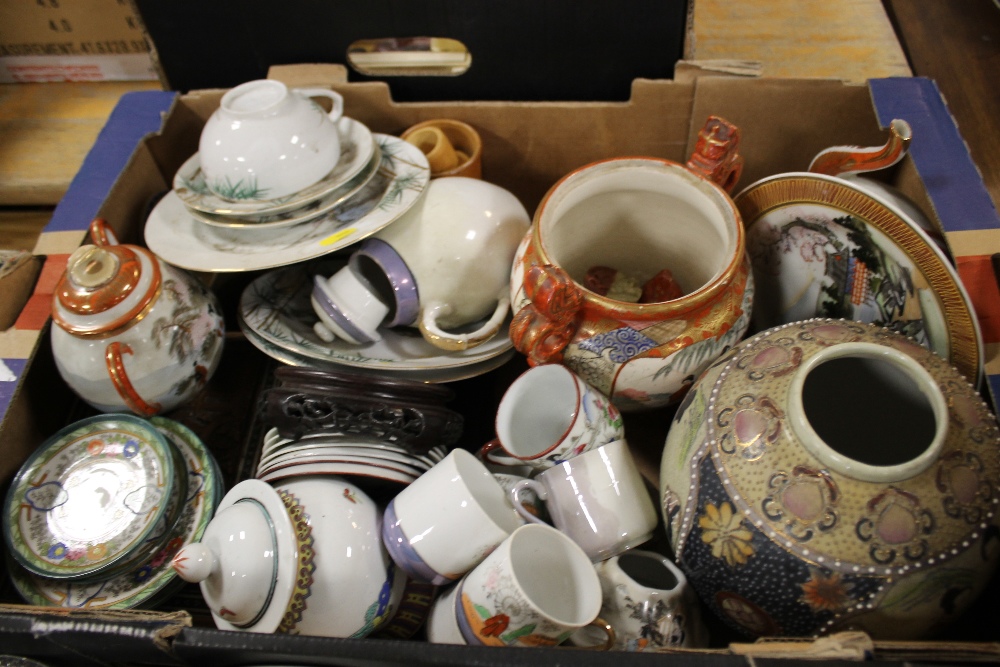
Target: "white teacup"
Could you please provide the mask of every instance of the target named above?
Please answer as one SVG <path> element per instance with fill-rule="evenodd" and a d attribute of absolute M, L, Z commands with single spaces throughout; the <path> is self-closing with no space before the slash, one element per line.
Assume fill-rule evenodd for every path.
<path fill-rule="evenodd" d="M 510 493 L 515 508 L 526 521 L 543 523 L 526 505 L 520 494 L 528 489 L 542 500 L 555 526 L 574 540 L 593 561 L 605 560 L 649 540 L 658 524 L 656 509 L 625 440 L 618 440 L 568 460 L 529 479 L 516 482 Z"/>
<path fill-rule="evenodd" d="M 620 413 L 606 396 L 586 383 L 581 377 L 562 365 L 550 364 L 533 367 L 521 374 L 505 392 L 498 407 L 495 427 L 500 445 L 506 454 L 539 470 L 549 468 L 583 453 L 624 437 L 623 420 Z M 493 447 L 488 442 L 485 448 Z"/>
<path fill-rule="evenodd" d="M 328 279 L 318 277 L 313 308 L 329 332 L 316 331 L 322 337 L 333 335 L 359 345 L 380 340 L 379 326 L 418 326 L 426 341 L 444 350 L 463 350 L 485 343 L 498 333 L 510 310 L 508 287 L 510 268 L 518 244 L 531 223 L 526 209 L 512 193 L 494 184 L 464 176 L 431 180 L 421 201 L 396 221 L 360 244 L 346 266 Z"/>
<path fill-rule="evenodd" d="M 632 550 L 594 565 L 602 584 L 603 601 L 600 615 L 614 628 L 616 637 L 615 649 L 629 651 L 653 651 L 666 648 L 701 648 L 707 645 L 706 631 L 701 622 L 698 603 L 682 571 L 665 556 L 651 551 Z M 574 635 L 572 642 L 576 645 L 587 646 L 598 642 L 603 638 L 598 634 L 588 642 L 580 632 Z"/>
<path fill-rule="evenodd" d="M 386 507 L 382 528 L 382 540 L 392 558 L 400 568 L 415 580 L 440 585 L 455 581 L 481 561 L 522 523 L 508 501 L 506 493 L 497 480 L 474 455 L 462 449 L 455 449 L 399 493 Z"/>
<path fill-rule="evenodd" d="M 459 635 L 465 644 L 495 646 L 556 646 L 582 628 L 590 626 L 605 631 L 605 642 L 597 648 L 609 649 L 614 641 L 614 630 L 598 616 L 601 605 L 601 588 L 595 569 L 586 556 L 574 542 L 560 532 L 548 526 L 529 524 L 518 529 L 481 563 L 468 573 L 443 600 L 443 604 L 453 603 Z M 454 626 L 440 628 L 442 633 L 429 633 L 431 641 L 455 640 Z M 433 612 L 432 617 L 446 612 Z"/>
<path fill-rule="evenodd" d="M 231 200 L 272 200 L 288 196 L 318 182 L 332 170 L 340 160 L 341 150 L 338 123 L 343 113 L 343 99 L 338 93 L 325 89 L 289 89 L 278 80 L 252 80 L 226 92 L 218 108 L 208 120 L 201 133 L 199 145 L 199 160 L 208 188 L 219 197 Z M 311 97 L 325 97 L 332 100 L 332 111 L 326 112 Z"/>

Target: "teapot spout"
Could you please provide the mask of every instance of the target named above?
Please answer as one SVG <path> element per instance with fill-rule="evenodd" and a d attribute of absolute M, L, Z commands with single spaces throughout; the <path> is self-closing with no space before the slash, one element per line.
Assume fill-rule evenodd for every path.
<path fill-rule="evenodd" d="M 809 172 L 835 176 L 852 173 L 860 173 L 885 169 L 899 162 L 905 155 L 912 137 L 912 130 L 908 122 L 901 119 L 895 119 L 890 123 L 888 139 L 884 145 L 872 147 L 848 146 L 844 145 L 827 148 L 816 155 L 809 166 Z"/>

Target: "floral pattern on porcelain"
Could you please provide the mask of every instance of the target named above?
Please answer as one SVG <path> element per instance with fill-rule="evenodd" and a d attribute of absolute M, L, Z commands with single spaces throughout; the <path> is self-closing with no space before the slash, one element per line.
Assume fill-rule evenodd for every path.
<path fill-rule="evenodd" d="M 554 646 L 564 641 L 572 634 L 572 630 L 565 630 L 559 633 L 560 629 L 536 612 L 510 574 L 499 568 L 494 568 L 485 579 L 486 587 L 474 594 L 464 590 L 463 581 L 455 585 L 460 586 L 457 613 L 458 623 L 466 642 L 472 645 L 499 646 Z M 494 610 L 500 606 L 509 613 L 499 613 Z"/>
<path fill-rule="evenodd" d="M 909 339 L 880 327 L 847 321 L 813 320 L 776 327 L 747 340 L 708 369 L 679 407 L 667 439 L 661 470 L 661 501 L 668 535 L 683 570 L 706 605 L 744 635 L 817 635 L 853 628 L 901 638 L 921 637 L 960 614 L 984 586 L 1000 557 L 1000 535 L 996 522 L 1000 469 L 998 429 L 990 410 L 960 374 L 943 359 Z M 859 481 L 829 468 L 798 444 L 782 413 L 792 368 L 821 349 L 845 341 L 867 341 L 904 351 L 930 372 L 947 399 L 949 426 L 941 454 L 929 468 L 911 478 L 884 483 Z M 735 413 L 766 402 L 773 405 L 768 422 L 756 421 L 755 435 L 753 457 L 744 456 L 748 434 L 738 434 Z"/>

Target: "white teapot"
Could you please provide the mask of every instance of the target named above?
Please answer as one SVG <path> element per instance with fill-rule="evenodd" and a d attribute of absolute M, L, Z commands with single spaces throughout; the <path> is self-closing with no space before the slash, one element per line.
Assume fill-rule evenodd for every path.
<path fill-rule="evenodd" d="M 65 273 L 58 282 L 53 299 L 51 345 L 58 370 L 65 381 L 81 397 L 100 412 L 130 411 L 144 417 L 171 410 L 194 397 L 214 374 L 223 350 L 224 322 L 216 298 L 206 287 L 184 272 L 165 263 L 143 247 L 119 243 L 108 225 L 100 218 L 91 224 L 90 233 L 96 245 L 83 245 L 70 255 Z"/>

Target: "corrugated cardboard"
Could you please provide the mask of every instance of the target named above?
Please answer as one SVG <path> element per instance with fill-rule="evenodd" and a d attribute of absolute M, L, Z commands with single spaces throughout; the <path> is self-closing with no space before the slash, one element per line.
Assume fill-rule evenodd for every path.
<path fill-rule="evenodd" d="M 0 6 L 0 83 L 23 82 L 130 80 L 155 80 L 156 76 L 145 37 L 133 8 L 123 0 L 74 0 L 69 2 L 56 0 L 5 0 Z"/>

